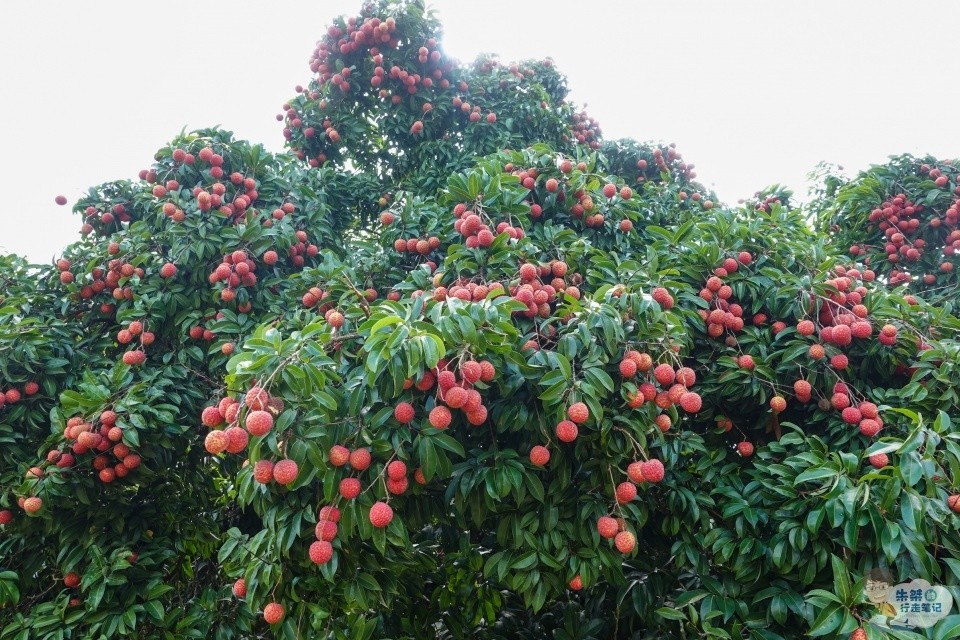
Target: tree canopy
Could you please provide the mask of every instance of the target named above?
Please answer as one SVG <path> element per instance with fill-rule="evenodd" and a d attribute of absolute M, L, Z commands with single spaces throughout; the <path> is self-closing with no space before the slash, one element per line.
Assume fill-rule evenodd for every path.
<path fill-rule="evenodd" d="M 418 1 L 381 0 L 329 26 L 309 60 L 311 76 L 279 114 L 289 151 L 276 155 L 215 128 L 176 136 L 136 178 L 102 183 L 71 203 L 83 235 L 51 266 L 0 255 L 0 638 L 613 638 L 957 637 L 960 615 L 949 616 L 926 634 L 880 627 L 863 589 L 873 568 L 946 586 L 960 599 L 960 484 L 958 293 L 960 170 L 956 161 L 900 156 L 849 179 L 827 172 L 812 203 L 797 208 L 781 188 L 736 207 L 718 203 L 674 145 L 603 139 L 599 125 L 567 99 L 566 80 L 549 60 L 506 63 L 491 56 L 463 65 L 443 54 L 439 21 Z"/>

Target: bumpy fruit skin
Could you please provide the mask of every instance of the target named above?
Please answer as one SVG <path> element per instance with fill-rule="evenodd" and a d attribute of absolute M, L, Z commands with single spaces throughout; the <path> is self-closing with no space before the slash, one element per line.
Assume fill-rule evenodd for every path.
<path fill-rule="evenodd" d="M 563 442 L 568 443 L 573 442 L 578 437 L 578 428 L 576 424 L 568 420 L 563 420 L 556 426 L 556 434 L 558 439 Z"/>
<path fill-rule="evenodd" d="M 608 539 L 614 538 L 619 530 L 618 522 L 613 518 L 609 516 L 601 516 L 597 522 L 597 530 L 601 537 Z"/>
<path fill-rule="evenodd" d="M 328 520 L 335 523 L 339 523 L 341 514 L 338 508 L 331 505 L 326 505 L 320 509 L 318 516 L 318 520 Z"/>
<path fill-rule="evenodd" d="M 396 407 L 393 414 L 399 423 L 406 424 L 410 422 L 414 419 L 415 413 L 413 406 L 409 403 L 405 402 L 401 402 Z"/>
<path fill-rule="evenodd" d="M 298 466 L 295 461 L 288 459 L 284 459 L 277 462 L 273 468 L 273 474 L 275 481 L 280 484 L 287 485 L 293 483 L 296 479 L 298 475 Z"/>
<path fill-rule="evenodd" d="M 202 410 L 201 420 L 204 425 L 211 428 L 220 425 L 223 421 L 223 417 L 217 406 L 210 406 Z"/>
<path fill-rule="evenodd" d="M 571 579 L 569 583 L 569 588 L 574 591 L 580 591 L 583 587 L 582 577 L 578 575 Z"/>
<path fill-rule="evenodd" d="M 236 425 L 225 430 L 228 440 L 226 451 L 233 454 L 238 454 L 245 450 L 249 441 L 249 433 Z"/>
<path fill-rule="evenodd" d="M 264 436 L 272 429 L 274 421 L 272 415 L 268 412 L 264 410 L 254 410 L 249 413 L 246 419 L 245 424 L 248 431 L 251 435 L 258 436 Z"/>
<path fill-rule="evenodd" d="M 240 598 L 246 598 L 247 589 L 245 581 L 243 578 L 238 578 L 240 579 L 236 580 L 232 588 L 232 591 L 235 597 Z"/>
<path fill-rule="evenodd" d="M 869 437 L 875 437 L 881 429 L 880 423 L 873 419 L 862 419 L 859 424 L 859 430 L 862 435 Z"/>
<path fill-rule="evenodd" d="M 38 497 L 33 496 L 28 498 L 24 501 L 23 506 L 24 511 L 31 514 L 36 513 L 42 508 L 42 500 Z"/>
<path fill-rule="evenodd" d="M 476 361 L 466 361 L 461 367 L 461 375 L 466 382 L 473 384 L 480 380 L 482 373 L 482 367 L 480 363 Z"/>
<path fill-rule="evenodd" d="M 319 565 L 327 563 L 331 560 L 333 553 L 333 548 L 330 542 L 323 540 L 314 541 L 309 548 L 309 556 L 312 562 Z"/>
<path fill-rule="evenodd" d="M 376 528 L 385 528 L 389 525 L 393 518 L 393 510 L 389 505 L 383 502 L 376 502 L 371 508 L 369 514 L 369 518 L 372 525 Z"/>
<path fill-rule="evenodd" d="M 956 513 L 960 513 L 960 494 L 952 494 L 947 499 L 947 504 L 950 509 Z"/>
<path fill-rule="evenodd" d="M 446 429 L 450 424 L 452 420 L 452 415 L 449 409 L 445 406 L 441 405 L 437 405 L 429 412 L 429 421 L 432 426 L 438 429 Z"/>
<path fill-rule="evenodd" d="M 407 466 L 402 460 L 393 460 L 387 467 L 387 475 L 389 479 L 396 480 L 400 480 L 406 477 L 407 471 Z"/>
<path fill-rule="evenodd" d="M 661 386 L 665 388 L 673 384 L 676 377 L 676 373 L 671 365 L 665 363 L 657 366 L 654 370 L 654 377 Z"/>
<path fill-rule="evenodd" d="M 584 424 L 589 418 L 589 410 L 585 403 L 577 402 L 569 407 L 567 412 L 570 420 L 577 424 Z"/>
<path fill-rule="evenodd" d="M 665 473 L 664 465 L 660 460 L 654 459 L 640 463 L 640 470 L 644 479 L 648 482 L 653 483 L 658 483 L 663 480 Z"/>
<path fill-rule="evenodd" d="M 865 629 L 859 628 L 852 632 L 850 636 L 850 640 L 867 640 L 868 637 Z"/>
<path fill-rule="evenodd" d="M 80 585 L 80 576 L 74 572 L 70 572 L 64 576 L 63 582 L 66 587 L 70 588 L 74 588 Z"/>
<path fill-rule="evenodd" d="M 13 519 L 13 513 L 9 510 L 0 510 L 0 525 L 5 525 L 10 523 Z"/>
<path fill-rule="evenodd" d="M 220 430 L 209 431 L 205 438 L 204 445 L 207 451 L 212 454 L 218 454 L 226 450 L 228 443 L 228 438 L 225 432 Z"/>
<path fill-rule="evenodd" d="M 349 462 L 353 469 L 357 471 L 363 471 L 370 467 L 372 459 L 369 449 L 361 448 L 350 453 Z"/>
<path fill-rule="evenodd" d="M 284 606 L 275 602 L 271 602 L 264 607 L 263 613 L 264 619 L 267 623 L 272 625 L 281 622 L 285 614 Z"/>
<path fill-rule="evenodd" d="M 245 396 L 244 401 L 247 407 L 255 411 L 266 409 L 269 403 L 269 396 L 266 391 L 258 387 L 252 387 Z"/>
<path fill-rule="evenodd" d="M 699 394 L 692 392 L 685 392 L 680 398 L 680 405 L 683 410 L 688 413 L 695 414 L 699 412 L 702 406 L 702 399 Z"/>
<path fill-rule="evenodd" d="M 623 504 L 631 501 L 637 496 L 637 490 L 635 485 L 630 482 L 624 482 L 617 485 L 615 493 L 617 502 Z"/>
<path fill-rule="evenodd" d="M 775 413 L 779 413 L 785 410 L 787 405 L 786 401 L 783 397 L 779 396 L 774 396 L 770 401 L 770 407 Z"/>
<path fill-rule="evenodd" d="M 635 547 L 636 541 L 634 534 L 629 531 L 620 531 L 615 538 L 615 546 L 622 554 L 627 554 L 633 551 Z"/>
<path fill-rule="evenodd" d="M 868 457 L 868 461 L 873 467 L 877 469 L 881 469 L 889 465 L 889 460 L 887 455 L 883 453 L 874 454 Z"/>
<path fill-rule="evenodd" d="M 336 537 L 338 530 L 338 524 L 332 521 L 324 519 L 320 519 L 315 528 L 315 535 L 318 540 L 332 541 Z"/>
<path fill-rule="evenodd" d="M 253 475 L 255 480 L 259 483 L 266 484 L 272 481 L 273 477 L 273 469 L 274 465 L 272 461 L 268 460 L 258 460 L 254 466 Z"/>
<path fill-rule="evenodd" d="M 345 447 L 341 445 L 334 445 L 331 449 L 329 455 L 330 462 L 332 465 L 337 467 L 346 465 L 350 458 L 350 451 Z"/>
<path fill-rule="evenodd" d="M 636 461 L 629 464 L 627 468 L 627 474 L 630 480 L 635 483 L 638 484 L 645 482 L 642 470 L 642 462 Z"/>
<path fill-rule="evenodd" d="M 356 498 L 360 494 L 362 487 L 359 479 L 352 477 L 341 479 L 339 486 L 339 493 L 344 499 L 351 500 Z"/>
<path fill-rule="evenodd" d="M 740 455 L 745 458 L 748 458 L 752 456 L 754 452 L 754 446 L 751 442 L 744 441 L 737 444 L 737 449 Z"/>
<path fill-rule="evenodd" d="M 531 450 L 529 455 L 531 463 L 541 467 L 546 465 L 549 461 L 550 457 L 550 453 L 548 449 L 541 445 L 536 445 Z"/>

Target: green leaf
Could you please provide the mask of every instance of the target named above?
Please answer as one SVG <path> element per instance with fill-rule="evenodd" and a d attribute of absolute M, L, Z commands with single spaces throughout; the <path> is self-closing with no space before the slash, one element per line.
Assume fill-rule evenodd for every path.
<path fill-rule="evenodd" d="M 686 620 L 686 616 L 683 612 L 667 607 L 663 607 L 656 609 L 655 613 L 660 617 L 669 620 L 673 620 L 677 621 L 682 620 Z"/>

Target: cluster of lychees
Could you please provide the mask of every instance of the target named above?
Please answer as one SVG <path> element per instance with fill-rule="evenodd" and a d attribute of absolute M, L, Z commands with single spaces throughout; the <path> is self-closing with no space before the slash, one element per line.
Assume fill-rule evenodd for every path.
<path fill-rule="evenodd" d="M 468 423 L 475 426 L 483 423 L 487 417 L 487 410 L 480 392 L 475 386 L 479 383 L 489 383 L 496 377 L 496 370 L 490 361 L 465 360 L 458 367 L 446 360 L 441 360 L 434 369 L 425 371 L 417 382 L 411 379 L 405 381 L 404 390 L 415 388 L 421 392 L 428 393 L 436 388 L 435 395 L 436 404 L 429 413 L 428 421 L 433 428 L 446 429 L 451 425 L 454 415 L 451 410 L 462 411 Z M 412 403 L 404 401 L 396 405 L 394 412 L 395 417 L 401 424 L 408 424 L 416 418 L 416 412 Z"/>
<path fill-rule="evenodd" d="M 650 354 L 631 349 L 626 351 L 619 365 L 620 374 L 625 379 L 633 381 L 638 374 L 645 376 L 646 380 L 638 381 L 636 392 L 629 393 L 627 400 L 628 407 L 639 408 L 648 402 L 653 402 L 662 412 L 655 417 L 655 424 L 660 430 L 666 432 L 671 426 L 671 416 L 665 411 L 675 405 L 679 405 L 686 413 L 697 414 L 702 406 L 702 397 L 689 389 L 697 382 L 695 372 L 689 367 L 674 368 L 671 364 L 662 363 L 654 367 L 654 360 Z M 652 379 L 648 376 L 652 373 Z"/>
<path fill-rule="evenodd" d="M 726 258 L 721 265 L 715 268 L 713 274 L 707 280 L 704 287 L 699 294 L 701 298 L 710 303 L 710 310 L 699 310 L 699 315 L 706 323 L 708 335 L 714 338 L 718 338 L 730 332 L 732 334 L 742 331 L 745 325 L 744 308 L 733 300 L 733 288 L 723 280 L 730 275 L 738 271 L 741 265 L 747 266 L 753 263 L 753 255 L 749 252 L 743 251 L 738 254 L 737 258 Z M 763 324 L 768 319 L 763 314 L 759 314 L 753 318 L 755 324 Z M 736 338 L 730 335 L 728 342 L 736 345 Z"/>
<path fill-rule="evenodd" d="M 0 390 L 0 409 L 9 404 L 11 405 L 20 402 L 24 396 L 32 396 L 38 393 L 40 389 L 38 382 L 30 381 L 23 386 L 22 391 L 14 387 L 10 387 L 4 391 Z"/>
<path fill-rule="evenodd" d="M 123 442 L 123 428 L 117 422 L 119 417 L 114 410 L 103 410 L 95 419 L 87 420 L 79 416 L 69 418 L 63 431 L 64 445 L 49 450 L 44 461 L 28 470 L 25 477 L 34 483 L 32 488 L 38 493 L 38 485 L 47 474 L 45 467 L 52 465 L 61 470 L 72 469 L 80 458 L 91 455 L 90 464 L 102 483 L 111 483 L 120 478 L 124 478 L 141 464 L 141 456 Z M 43 503 L 39 496 L 19 496 L 18 505 L 29 514 L 39 513 Z M 12 518 L 12 512 L 0 512 L 0 524 L 7 524 Z"/>
<path fill-rule="evenodd" d="M 133 320 L 128 323 L 126 327 L 120 329 L 117 333 L 116 340 L 121 345 L 129 345 L 138 340 L 140 343 L 140 348 L 132 348 L 124 352 L 122 359 L 125 364 L 130 365 L 136 365 L 143 364 L 146 358 L 146 354 L 144 348 L 152 344 L 155 339 L 155 333 L 145 330 L 143 322 L 139 320 Z"/>
<path fill-rule="evenodd" d="M 125 259 L 114 258 L 109 260 L 105 269 L 99 266 L 91 268 L 88 279 L 82 282 L 79 294 L 80 299 L 91 299 L 105 291 L 114 301 L 133 300 L 135 295 L 132 278 L 142 279 L 145 275 L 145 270 L 141 267 L 136 267 Z M 72 264 L 69 259 L 62 258 L 57 261 L 57 267 L 60 272 L 60 282 L 67 285 L 74 283 L 77 277 L 71 270 Z M 100 307 L 100 311 L 105 314 L 111 314 L 115 308 L 113 303 L 104 302 Z M 108 253 L 115 256 L 122 250 L 118 243 L 113 242 L 108 245 Z"/>
<path fill-rule="evenodd" d="M 453 208 L 454 224 L 454 230 L 463 236 L 465 246 L 469 248 L 485 248 L 490 246 L 498 234 L 505 233 L 512 239 L 518 240 L 524 237 L 524 230 L 518 225 L 514 225 L 507 221 L 501 221 L 490 227 L 495 222 L 487 217 L 486 223 L 483 218 L 487 215 L 483 210 L 471 208 L 466 204 L 459 203 Z"/>

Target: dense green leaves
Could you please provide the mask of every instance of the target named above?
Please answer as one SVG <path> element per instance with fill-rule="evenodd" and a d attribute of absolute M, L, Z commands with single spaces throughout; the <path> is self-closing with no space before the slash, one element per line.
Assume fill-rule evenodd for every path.
<path fill-rule="evenodd" d="M 529 638 L 741 638 L 844 637 L 863 626 L 871 638 L 921 636 L 881 627 L 865 591 L 873 569 L 886 569 L 897 583 L 920 577 L 960 595 L 960 556 L 954 496 L 960 471 L 955 273 L 946 267 L 922 288 L 922 269 L 954 261 L 956 168 L 950 163 L 901 157 L 848 181 L 830 175 L 810 211 L 793 209 L 786 191 L 774 187 L 738 209 L 719 205 L 673 146 L 600 140 L 597 125 L 567 102 L 565 81 L 550 62 L 452 64 L 441 51 L 438 23 L 419 2 L 383 1 L 331 26 L 310 63 L 316 74 L 283 114 L 291 153 L 274 155 L 214 128 L 176 137 L 138 179 L 100 184 L 75 203 L 85 233 L 54 266 L 29 265 L 15 256 L 0 256 L 0 513 L 0 638 L 122 637 Z M 271 627 L 261 614 L 269 601 L 284 604 L 286 617 Z M 955 614 L 926 634 L 934 639 L 956 636 Z M 902 209 L 904 242 L 892 230 L 885 204 Z M 883 237 L 911 264 L 883 262 Z M 920 226 L 910 226 L 907 201 L 924 206 Z M 373 518 L 376 503 L 389 505 L 390 521 Z M 920 260 L 906 251 L 927 243 Z"/>

